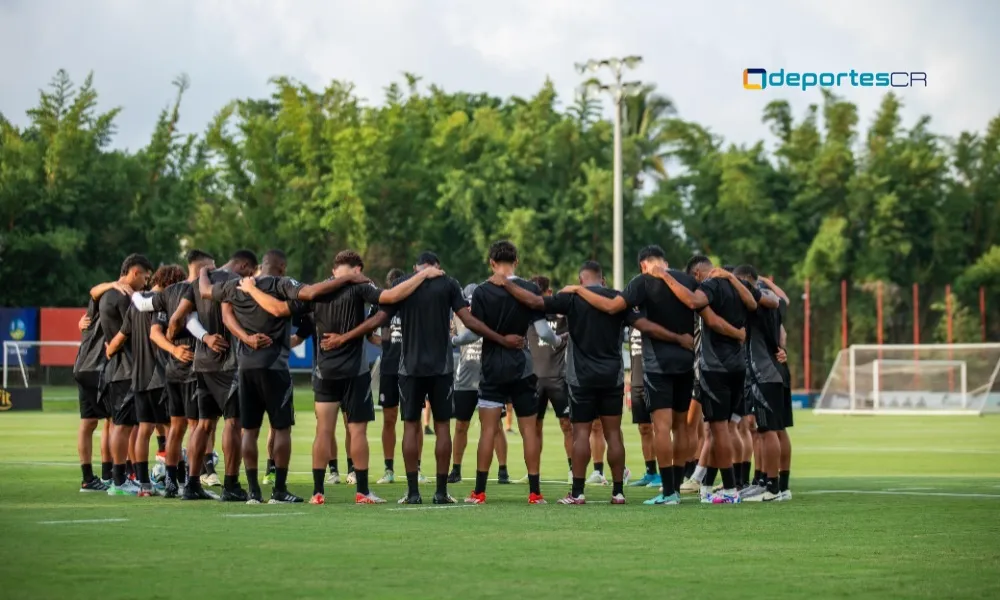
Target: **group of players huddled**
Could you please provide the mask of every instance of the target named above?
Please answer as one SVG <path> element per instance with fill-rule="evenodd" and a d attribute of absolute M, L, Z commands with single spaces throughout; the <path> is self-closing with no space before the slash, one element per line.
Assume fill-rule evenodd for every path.
<path fill-rule="evenodd" d="M 793 422 L 782 320 L 788 300 L 784 292 L 749 266 L 717 268 L 703 255 L 690 258 L 684 271 L 670 269 L 661 248 L 649 245 L 637 255 L 641 272 L 621 291 L 606 288 L 601 265 L 589 260 L 578 271 L 579 282 L 553 294 L 546 277 L 519 278 L 517 248 L 508 241 L 496 241 L 489 249 L 490 278 L 464 288 L 443 272 L 436 254 L 421 253 L 409 275 L 394 268 L 382 289 L 364 276 L 362 256 L 346 249 L 335 256 L 330 279 L 307 285 L 285 275 L 286 255 L 273 249 L 258 262 L 255 253 L 240 249 L 218 268 L 212 255 L 195 250 L 187 254 L 187 273 L 176 264 L 154 268 L 144 255 L 127 256 L 116 281 L 95 285 L 81 326 L 83 337 L 74 371 L 79 386 L 81 421 L 78 447 L 85 492 L 263 503 L 261 484 L 272 484 L 269 504 L 304 502 L 287 488 L 294 410 L 289 354 L 300 343 L 313 343 L 316 429 L 312 452 L 313 504 L 325 504 L 325 482 L 338 483 L 334 430 L 342 408 L 350 475 L 359 505 L 384 503 L 369 487 L 368 423 L 375 421 L 375 395 L 383 411 L 384 483 L 393 483 L 397 418 L 403 421 L 402 452 L 408 488 L 400 504 L 421 504 L 422 411 L 428 410 L 433 421 L 436 467 L 434 504 L 454 504 L 447 485 L 459 482 L 470 422 L 478 408 L 481 430 L 477 449 L 475 486 L 464 502 L 482 505 L 495 452 L 501 462 L 497 482 L 510 483 L 503 418 L 512 410 L 522 439 L 530 504 L 545 504 L 540 485 L 543 420 L 550 403 L 561 425 L 572 487 L 560 504 L 585 504 L 585 483 L 606 485 L 604 455 L 611 472 L 611 504 L 625 504 L 625 485 L 660 488 L 645 504 L 679 504 L 681 493 L 698 493 L 703 504 L 787 500 L 791 450 L 786 430 Z M 640 434 L 646 473 L 630 483 L 621 428 L 625 390 L 624 340 L 628 339 L 631 357 L 631 411 Z M 365 339 L 383 346 L 376 395 L 365 347 Z M 102 475 L 94 476 L 91 441 L 100 419 L 106 420 L 101 441 Z M 258 440 L 265 413 L 270 426 L 263 483 L 259 478 Z M 216 429 L 220 417 L 224 480 L 214 474 Z M 156 432 L 162 473 L 150 469 L 149 447 Z M 456 419 L 454 448 L 450 420 Z M 219 495 L 204 488 L 222 485 Z M 594 473 L 585 476 L 593 455 Z M 247 488 L 240 481 L 241 460 Z"/>

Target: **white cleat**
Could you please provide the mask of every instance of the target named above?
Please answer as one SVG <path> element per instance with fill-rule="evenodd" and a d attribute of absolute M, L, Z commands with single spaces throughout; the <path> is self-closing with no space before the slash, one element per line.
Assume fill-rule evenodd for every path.
<path fill-rule="evenodd" d="M 623 477 L 623 484 L 624 486 L 628 486 L 631 475 L 630 469 L 626 466 L 624 470 Z"/>
<path fill-rule="evenodd" d="M 425 484 L 429 483 L 429 480 L 423 475 L 421 471 L 418 470 L 418 483 L 421 484 Z"/>
<path fill-rule="evenodd" d="M 211 474 L 203 475 L 199 478 L 204 486 L 211 487 L 221 487 L 222 484 L 217 474 L 212 472 Z"/>
<path fill-rule="evenodd" d="M 336 485 L 341 483 L 341 479 L 338 472 L 330 472 L 326 479 L 326 483 L 332 484 Z"/>
<path fill-rule="evenodd" d="M 347 474 L 346 479 L 346 483 L 350 485 L 355 485 L 357 482 L 357 477 L 355 471 L 351 471 Z"/>
<path fill-rule="evenodd" d="M 395 479 L 394 472 L 391 470 L 386 470 L 384 474 L 376 483 L 379 484 L 389 484 L 394 483 Z"/>
<path fill-rule="evenodd" d="M 792 501 L 792 494 L 790 490 L 786 490 L 779 493 L 779 497 L 778 501 L 783 502 Z"/>
<path fill-rule="evenodd" d="M 683 482 L 680 488 L 680 492 L 684 494 L 692 494 L 700 492 L 700 484 L 692 479 L 688 479 Z"/>
<path fill-rule="evenodd" d="M 591 474 L 588 478 L 585 483 L 591 485 L 598 485 L 607 486 L 608 482 L 603 474 L 595 470 Z"/>

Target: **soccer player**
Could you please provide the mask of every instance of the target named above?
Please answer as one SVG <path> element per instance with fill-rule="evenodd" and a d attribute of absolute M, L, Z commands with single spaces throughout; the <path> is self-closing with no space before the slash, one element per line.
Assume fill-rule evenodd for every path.
<path fill-rule="evenodd" d="M 164 401 L 165 373 L 165 362 L 150 337 L 154 320 L 162 324 L 167 323 L 164 312 L 142 312 L 130 304 L 120 330 L 108 344 L 107 353 L 109 358 L 121 350 L 125 343 L 129 343 L 133 360 L 132 379 L 136 418 L 139 425 L 133 448 L 134 464 L 140 488 L 138 494 L 141 498 L 152 496 L 154 491 L 149 472 L 149 444 L 156 426 L 169 423 L 167 407 Z M 184 272 L 178 265 L 163 265 L 152 276 L 152 293 L 161 293 L 165 288 L 183 280 Z M 191 363 L 194 354 L 189 348 L 175 346 L 173 357 L 180 361 Z M 151 295 L 139 293 L 147 298 L 151 299 Z"/>
<path fill-rule="evenodd" d="M 563 443 L 569 468 L 572 471 L 573 438 L 569 415 L 568 395 L 566 379 L 566 365 L 565 360 L 567 332 L 566 318 L 561 314 L 546 315 L 549 326 L 556 334 L 559 340 L 557 344 L 551 345 L 540 338 L 534 328 L 528 329 L 527 338 L 537 383 L 538 405 L 537 425 L 540 453 L 543 446 L 544 419 L 550 403 L 563 433 Z M 541 275 L 530 278 L 539 288 L 544 296 L 552 296 L 549 278 Z"/>
<path fill-rule="evenodd" d="M 398 502 L 402 504 L 422 504 L 418 486 L 419 435 L 421 428 L 421 413 L 426 399 L 430 401 L 435 432 L 436 482 L 435 504 L 450 504 L 456 502 L 447 492 L 448 471 L 452 453 L 450 427 L 453 410 L 452 402 L 454 361 L 450 333 L 450 325 L 453 313 L 473 332 L 494 344 L 520 348 L 525 341 L 519 336 L 502 336 L 472 315 L 464 299 L 458 282 L 447 276 L 425 281 L 414 293 L 402 302 L 382 308 L 376 316 L 376 325 L 382 325 L 398 314 L 401 320 L 402 334 L 398 373 L 401 411 L 404 424 L 403 455 L 407 480 L 407 494 Z M 396 284 L 401 286 L 407 279 L 428 268 L 440 268 L 440 262 L 435 253 L 425 251 L 417 259 L 413 273 Z"/>
<path fill-rule="evenodd" d="M 706 321 L 710 329 L 703 334 L 700 362 L 700 390 L 705 418 L 709 423 L 711 451 L 723 479 L 723 489 L 719 495 L 711 498 L 711 502 L 724 504 L 740 502 L 734 469 L 733 442 L 729 422 L 735 421 L 742 402 L 745 366 L 741 339 L 717 331 L 716 324 Z M 757 290 L 750 288 L 725 269 L 715 269 L 709 273 L 709 278 L 701 283 L 695 291 L 677 281 L 671 272 L 662 269 L 656 273 L 670 288 L 678 298 L 691 309 L 703 312 L 706 306 L 723 321 L 735 329 L 745 331 L 749 311 L 755 311 L 761 296 Z M 768 307 L 776 307 L 778 302 L 767 299 Z"/>
<path fill-rule="evenodd" d="M 364 263 L 357 251 L 345 250 L 335 256 L 331 284 L 338 280 L 345 286 L 318 296 L 302 308 L 313 311 L 318 339 L 322 337 L 313 374 L 313 389 L 315 393 L 317 426 L 313 449 L 313 469 L 314 489 L 310 504 L 320 505 L 325 503 L 324 477 L 331 451 L 330 446 L 331 430 L 336 426 L 338 409 L 343 406 L 348 425 L 351 457 L 355 460 L 356 489 L 356 504 L 377 504 L 385 502 L 369 490 L 367 424 L 375 420 L 374 407 L 369 391 L 371 380 L 363 339 L 376 328 L 376 317 L 365 320 L 365 305 L 390 305 L 405 299 L 425 281 L 444 275 L 439 269 L 426 269 L 390 290 L 380 290 L 362 274 Z M 291 303 L 280 301 L 256 288 L 253 280 L 247 279 L 241 283 L 240 289 L 248 294 L 273 316 L 289 317 L 294 307 Z M 297 298 L 296 290 L 288 290 L 289 301 Z"/>
<path fill-rule="evenodd" d="M 396 432 L 399 410 L 399 390 L 398 371 L 402 337 L 402 326 L 398 314 L 380 328 L 379 343 L 382 349 L 379 367 L 379 395 L 378 402 L 382 409 L 383 423 L 381 435 L 385 470 L 384 475 L 375 483 L 387 484 L 395 482 L 394 467 L 394 460 L 397 437 Z M 393 268 L 386 274 L 386 288 L 393 288 L 405 274 L 401 269 Z"/>
<path fill-rule="evenodd" d="M 486 339 L 483 344 L 482 369 L 478 403 L 481 426 L 477 460 L 476 485 L 465 502 L 473 504 L 482 504 L 486 502 L 485 488 L 494 450 L 494 440 L 505 403 L 511 404 L 518 420 L 529 484 L 529 504 L 544 504 L 545 500 L 540 490 L 540 448 L 537 415 L 539 408 L 537 398 L 537 379 L 534 373 L 531 352 L 527 348 Z M 515 338 L 524 336 L 532 325 L 542 340 L 554 346 L 561 341 L 550 327 L 543 313 L 529 308 L 516 300 L 506 288 L 509 284 L 519 286 L 539 297 L 541 291 L 535 283 L 518 278 L 514 273 L 518 260 L 516 247 L 508 240 L 493 242 L 489 250 L 489 260 L 494 276 L 476 288 L 472 300 L 472 314 L 492 329 Z M 472 331 L 455 339 L 458 344 L 472 343 L 477 338 Z"/>
<path fill-rule="evenodd" d="M 241 437 L 236 375 L 236 355 L 232 336 L 224 324 L 222 304 L 201 296 L 200 283 L 192 282 L 170 319 L 166 338 L 173 341 L 185 327 L 197 341 L 193 368 L 197 382 L 198 426 L 189 434 L 187 454 L 189 472 L 181 499 L 188 500 L 213 499 L 202 487 L 200 476 L 203 463 L 211 458 L 205 450 L 213 437 L 220 417 L 224 419 L 222 442 L 225 478 L 229 485 L 224 487 L 221 498 L 226 501 L 248 501 L 248 496 L 239 483 L 239 472 L 241 456 Z M 209 268 L 207 275 L 210 284 L 217 284 L 253 274 L 258 264 L 256 255 L 248 250 L 237 250 L 224 265 L 216 269 Z"/>
<path fill-rule="evenodd" d="M 654 446 L 662 483 L 662 492 L 645 503 L 653 505 L 677 505 L 680 501 L 678 490 L 683 474 L 683 465 L 688 456 L 686 415 L 692 394 L 694 376 L 693 372 L 694 356 L 693 352 L 694 312 L 679 299 L 656 274 L 665 271 L 668 267 L 662 247 L 652 245 L 639 250 L 638 259 L 641 273 L 629 282 L 622 294 L 613 298 L 602 297 L 584 288 L 580 292 L 583 299 L 594 304 L 596 308 L 609 312 L 619 312 L 631 307 L 650 321 L 671 333 L 667 340 L 644 334 L 642 339 L 644 399 L 652 421 Z M 687 274 L 677 271 L 670 271 L 689 292 L 697 287 L 697 282 Z"/>
<path fill-rule="evenodd" d="M 459 362 L 455 371 L 454 394 L 455 430 L 453 444 L 453 461 L 452 470 L 448 477 L 448 483 L 458 483 L 462 481 L 461 467 L 468 440 L 468 430 L 478 402 L 478 393 L 481 376 L 482 339 L 460 347 Z M 502 427 L 498 427 L 494 444 L 499 465 L 498 476 L 498 483 L 507 485 L 511 482 L 507 466 L 507 439 Z M 470 302 L 477 285 L 473 283 L 463 288 L 463 297 Z M 460 334 L 467 330 L 456 316 L 455 320 L 455 333 Z"/>
<path fill-rule="evenodd" d="M 631 327 L 629 337 L 631 406 L 632 422 L 637 425 L 640 437 L 641 449 L 645 465 L 645 471 L 643 477 L 630 483 L 629 487 L 658 487 L 662 486 L 660 474 L 657 469 L 657 464 L 653 442 L 653 430 L 651 417 L 646 406 L 643 378 L 642 333 L 636 328 Z"/>
<path fill-rule="evenodd" d="M 102 395 L 107 409 L 113 418 L 111 449 L 113 464 L 113 482 L 107 493 L 111 495 L 137 495 L 139 487 L 130 482 L 126 484 L 125 464 L 129 454 L 129 442 L 133 429 L 137 424 L 134 397 L 131 392 L 133 360 L 131 349 L 126 347 L 124 351 L 115 353 L 107 362 L 102 377 Z M 130 305 L 129 295 L 112 288 L 101 296 L 99 304 L 99 314 L 100 326 L 105 340 L 113 340 L 121 329 Z M 125 259 L 122 265 L 118 282 L 132 290 L 144 290 L 153 269 L 152 264 L 144 255 L 132 254 Z"/>
<path fill-rule="evenodd" d="M 131 295 L 130 289 L 116 281 L 97 285 L 91 291 L 87 309 L 79 324 L 83 336 L 74 365 L 73 374 L 78 386 L 80 415 L 80 425 L 78 435 L 78 452 L 82 473 L 81 492 L 107 492 L 112 478 L 112 461 L 110 448 L 111 416 L 106 407 L 99 399 L 101 373 L 106 364 L 105 341 L 99 323 L 98 304 L 102 295 L 113 288 L 123 295 Z M 100 420 L 104 420 L 100 441 L 102 471 L 100 479 L 94 475 L 92 461 L 93 450 L 92 445 L 93 434 Z"/>

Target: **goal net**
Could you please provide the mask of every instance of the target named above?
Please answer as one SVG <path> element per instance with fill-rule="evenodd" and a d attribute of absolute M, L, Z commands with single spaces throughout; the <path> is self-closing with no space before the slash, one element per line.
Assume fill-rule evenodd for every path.
<path fill-rule="evenodd" d="M 45 402 L 77 401 L 78 397 L 72 371 L 80 341 L 21 341 L 3 341 L 3 350 L 2 389 L 9 390 L 13 388 L 32 387 L 42 388 Z"/>
<path fill-rule="evenodd" d="M 817 402 L 815 412 L 831 414 L 959 415 L 1000 412 L 1000 386 L 996 385 L 1000 369 L 1000 344 L 952 344 L 948 345 L 854 345 L 840 351 Z"/>

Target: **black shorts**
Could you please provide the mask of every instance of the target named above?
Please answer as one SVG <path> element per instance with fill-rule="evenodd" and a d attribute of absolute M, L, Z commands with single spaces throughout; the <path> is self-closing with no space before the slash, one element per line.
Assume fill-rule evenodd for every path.
<path fill-rule="evenodd" d="M 538 378 L 536 386 L 538 403 L 538 411 L 537 415 L 538 419 L 544 419 L 548 404 L 551 403 L 554 412 L 558 418 L 569 418 L 569 413 L 568 392 L 566 382 L 564 378 Z"/>
<path fill-rule="evenodd" d="M 166 400 L 163 387 L 149 390 L 135 391 L 135 410 L 137 421 L 141 424 L 169 424 L 169 418 Z"/>
<path fill-rule="evenodd" d="M 261 428 L 265 412 L 272 429 L 280 430 L 289 428 L 294 425 L 293 387 L 290 372 L 285 369 L 239 369 L 237 373 L 239 405 L 239 411 L 242 428 L 254 430 Z"/>
<path fill-rule="evenodd" d="M 189 382 L 168 382 L 165 388 L 165 392 L 168 408 L 168 413 L 171 418 L 186 418 L 190 420 L 197 420 L 199 417 L 199 410 L 197 392 L 197 381 L 191 381 Z"/>
<path fill-rule="evenodd" d="M 623 404 L 624 392 L 622 384 L 615 386 L 598 388 L 592 387 L 586 387 L 568 386 L 569 398 L 570 422 L 575 423 L 587 423 L 592 422 L 600 417 L 608 417 L 621 416 L 623 412 Z"/>
<path fill-rule="evenodd" d="M 632 422 L 635 424 L 651 424 L 651 416 L 646 405 L 644 385 L 633 385 L 631 387 L 631 404 Z"/>
<path fill-rule="evenodd" d="M 110 415 L 105 404 L 100 401 L 100 372 L 81 372 L 74 375 L 78 385 L 80 419 L 107 419 Z"/>
<path fill-rule="evenodd" d="M 384 408 L 396 408 L 400 405 L 399 384 L 399 376 L 395 374 L 381 374 L 379 382 L 379 394 L 378 405 Z"/>
<path fill-rule="evenodd" d="M 125 426 L 134 426 L 138 424 L 134 396 L 131 389 L 131 380 L 106 383 L 103 392 L 103 402 L 112 416 L 114 425 Z"/>
<path fill-rule="evenodd" d="M 240 409 L 238 390 L 238 380 L 235 371 L 197 372 L 197 393 L 198 419 L 209 420 L 216 420 L 221 417 L 231 419 L 239 417 Z"/>
<path fill-rule="evenodd" d="M 694 374 L 693 370 L 684 373 L 672 374 L 651 373 L 646 372 L 643 379 L 646 405 L 648 412 L 651 414 L 658 410 L 667 409 L 680 413 L 687 413 L 692 397 Z"/>
<path fill-rule="evenodd" d="M 478 403 L 478 390 L 455 390 L 453 394 L 453 408 L 454 418 L 458 421 L 471 421 Z"/>
<path fill-rule="evenodd" d="M 375 420 L 374 407 L 370 390 L 371 378 L 370 373 L 366 372 L 353 378 L 323 379 L 313 376 L 313 389 L 315 393 L 315 403 L 340 403 L 348 423 L 367 423 Z"/>
<path fill-rule="evenodd" d="M 784 429 L 783 422 L 784 387 L 782 383 L 761 383 L 751 382 L 749 392 L 751 412 L 755 419 L 758 433 L 766 433 L 772 431 L 780 431 Z"/>
<path fill-rule="evenodd" d="M 794 426 L 791 392 L 791 388 L 783 385 L 782 422 L 782 426 L 786 429 Z"/>
<path fill-rule="evenodd" d="M 730 373 L 726 372 L 704 372 L 700 373 L 701 403 L 705 421 L 710 422 L 721 422 L 730 420 L 743 403 L 744 391 L 744 371 Z"/>
<path fill-rule="evenodd" d="M 425 400 L 430 402 L 432 417 L 435 422 L 449 421 L 453 416 L 453 375 L 449 373 L 443 375 L 421 376 L 414 376 L 398 375 L 398 383 L 399 403 L 402 422 L 413 422 L 420 421 Z"/>
<path fill-rule="evenodd" d="M 519 418 L 534 416 L 538 414 L 537 385 L 537 378 L 533 375 L 522 379 L 497 384 L 484 381 L 480 382 L 479 400 L 502 405 L 509 404 L 513 406 L 515 415 Z"/>

